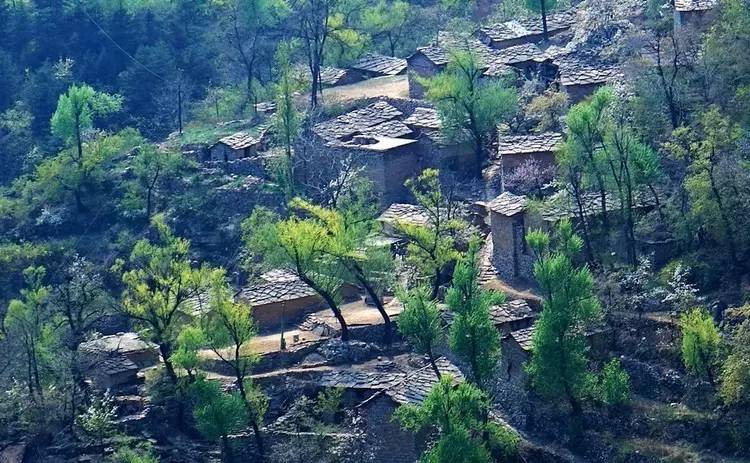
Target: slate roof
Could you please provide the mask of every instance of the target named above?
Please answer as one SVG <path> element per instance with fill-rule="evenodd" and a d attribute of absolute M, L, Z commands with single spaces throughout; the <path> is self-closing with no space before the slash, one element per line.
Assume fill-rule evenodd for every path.
<path fill-rule="evenodd" d="M 224 144 L 235 150 L 240 150 L 245 149 L 251 147 L 260 143 L 260 140 L 254 137 L 246 132 L 242 131 L 222 138 L 216 143 Z"/>
<path fill-rule="evenodd" d="M 363 55 L 358 61 L 351 65 L 352 69 L 370 72 L 386 76 L 397 75 L 405 71 L 407 66 L 407 62 L 405 59 L 377 54 L 368 53 Z"/>
<path fill-rule="evenodd" d="M 520 196 L 506 191 L 487 203 L 487 208 L 491 211 L 505 216 L 510 217 L 519 213 L 525 209 L 527 202 L 527 198 L 524 196 Z"/>
<path fill-rule="evenodd" d="M 328 141 L 341 141 L 356 134 L 364 134 L 369 128 L 369 135 L 378 134 L 382 136 L 399 136 L 388 132 L 388 128 L 395 129 L 394 133 L 398 133 L 403 132 L 403 124 L 399 125 L 392 124 L 375 129 L 374 127 L 397 118 L 403 114 L 399 110 L 384 101 L 378 101 L 366 107 L 354 110 L 330 120 L 316 124 L 313 130 L 320 136 Z M 390 133 L 387 135 L 383 135 L 383 133 Z"/>
<path fill-rule="evenodd" d="M 321 386 L 334 388 L 359 389 L 382 390 L 392 387 L 401 382 L 406 378 L 406 374 L 402 372 L 361 371 L 347 370 L 334 370 L 323 373 L 319 381 Z"/>
<path fill-rule="evenodd" d="M 282 269 L 274 269 L 266 272 L 260 275 L 260 279 L 268 283 L 280 283 L 298 281 L 299 279 L 295 274 L 286 270 Z"/>
<path fill-rule="evenodd" d="M 434 45 L 429 45 L 431 46 L 419 47 L 417 48 L 416 53 L 424 55 L 424 57 L 437 66 L 443 66 L 447 64 L 449 60 L 448 54 L 446 50 L 442 47 Z"/>
<path fill-rule="evenodd" d="M 403 381 L 385 390 L 385 394 L 400 404 L 421 404 L 438 381 L 437 377 L 431 367 L 428 365 L 418 370 L 409 373 Z M 463 380 L 464 376 L 458 368 L 446 359 L 442 357 L 436 360 L 436 364 L 441 375 L 449 375 L 453 377 L 455 382 L 459 382 Z"/>
<path fill-rule="evenodd" d="M 534 326 L 522 329 L 510 332 L 509 335 L 524 351 L 529 352 L 532 350 L 532 342 L 534 330 Z"/>
<path fill-rule="evenodd" d="M 502 135 L 498 137 L 498 146 L 497 155 L 508 155 L 525 154 L 543 152 L 551 152 L 556 151 L 563 138 L 562 134 L 554 132 L 546 132 L 541 134 L 519 135 Z"/>
<path fill-rule="evenodd" d="M 579 85 L 600 84 L 615 81 L 623 77 L 623 73 L 616 65 L 603 62 L 597 58 L 580 55 L 566 55 L 558 57 L 554 62 L 559 66 L 560 79 L 560 83 L 565 86 Z"/>
<path fill-rule="evenodd" d="M 345 78 L 347 74 L 347 70 L 343 69 L 328 67 L 324 67 L 321 70 L 320 80 L 321 78 L 321 84 L 326 85 L 333 86 L 338 84 L 341 80 Z"/>
<path fill-rule="evenodd" d="M 537 45 L 528 43 L 514 46 L 500 50 L 493 56 L 493 63 L 497 63 L 509 65 L 530 61 L 540 62 L 549 58 Z"/>
<path fill-rule="evenodd" d="M 541 216 L 546 221 L 555 222 L 565 218 L 572 218 L 578 216 L 578 208 L 572 196 L 565 190 L 561 190 L 549 197 L 541 206 Z M 601 204 L 600 195 L 595 192 L 588 192 L 582 194 L 582 206 L 584 215 L 589 216 L 593 216 L 598 215 L 601 211 Z M 653 207 L 656 202 L 651 191 L 647 189 L 635 191 L 634 196 L 634 206 L 638 208 Z M 614 195 L 607 195 L 606 205 L 608 210 L 617 210 L 620 206 L 618 198 Z M 661 196 L 663 192 L 657 190 L 657 194 Z"/>
<path fill-rule="evenodd" d="M 484 26 L 480 28 L 480 32 L 494 42 L 499 42 L 523 38 L 529 36 L 543 33 L 541 21 L 536 18 L 523 18 Z M 548 32 L 551 34 L 568 29 L 576 22 L 576 15 L 574 11 L 569 10 L 552 14 L 547 17 L 547 22 Z"/>
<path fill-rule="evenodd" d="M 113 335 L 103 336 L 93 340 L 82 343 L 79 348 L 83 351 L 94 353 L 119 353 L 123 354 L 140 352 L 155 349 L 156 345 L 141 339 L 137 333 L 130 332 Z"/>
<path fill-rule="evenodd" d="M 680 12 L 703 11 L 712 9 L 718 6 L 719 2 L 718 0 L 675 0 L 674 4 L 676 11 Z"/>
<path fill-rule="evenodd" d="M 496 78 L 502 77 L 508 74 L 514 72 L 518 72 L 514 68 L 506 64 L 500 63 L 493 63 L 484 71 L 483 76 L 487 77 Z"/>
<path fill-rule="evenodd" d="M 384 223 L 389 223 L 400 222 L 415 225 L 425 225 L 429 223 L 429 219 L 423 207 L 418 205 L 398 203 L 392 204 L 379 216 L 377 220 Z"/>
<path fill-rule="evenodd" d="M 94 367 L 100 371 L 107 375 L 113 375 L 123 373 L 136 373 L 139 368 L 135 363 L 123 355 L 118 355 L 116 356 L 97 360 L 97 361 Z"/>
<path fill-rule="evenodd" d="M 495 325 L 501 325 L 512 322 L 532 318 L 534 318 L 535 314 L 534 312 L 526 301 L 522 299 L 516 299 L 498 306 L 491 307 L 489 311 L 490 317 Z"/>
<path fill-rule="evenodd" d="M 442 125 L 437 109 L 428 107 L 417 107 L 412 114 L 403 121 L 406 125 L 411 125 L 416 127 L 434 129 L 440 129 Z"/>
<path fill-rule="evenodd" d="M 317 295 L 317 293 L 310 287 L 298 279 L 293 281 L 285 281 L 270 283 L 262 283 L 253 285 L 242 289 L 238 297 L 252 306 L 259 306 L 296 300 Z"/>

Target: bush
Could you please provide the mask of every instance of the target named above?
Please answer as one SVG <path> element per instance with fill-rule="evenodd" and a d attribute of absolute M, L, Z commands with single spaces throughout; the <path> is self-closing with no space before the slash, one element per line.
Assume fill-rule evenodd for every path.
<path fill-rule="evenodd" d="M 627 372 L 623 369 L 619 359 L 613 359 L 603 367 L 600 377 L 600 397 L 602 402 L 608 406 L 615 406 L 627 403 L 630 399 L 630 378 Z"/>

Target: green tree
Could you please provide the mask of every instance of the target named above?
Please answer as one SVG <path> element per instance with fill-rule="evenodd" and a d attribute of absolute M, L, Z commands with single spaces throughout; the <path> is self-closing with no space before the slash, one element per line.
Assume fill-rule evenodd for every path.
<path fill-rule="evenodd" d="M 588 365 L 586 330 L 600 315 L 600 306 L 593 290 L 593 277 L 588 267 L 576 267 L 572 259 L 582 249 L 582 241 L 573 231 L 571 223 L 566 220 L 557 225 L 554 248 L 550 248 L 550 235 L 540 231 L 530 232 L 527 236 L 528 243 L 536 251 L 538 258 L 534 265 L 534 274 L 543 297 L 542 310 L 532 337 L 532 356 L 527 366 L 532 385 L 542 394 L 551 398 L 565 398 L 576 415 L 582 413 L 581 400 L 586 394 L 585 386 L 591 381 Z"/>
<path fill-rule="evenodd" d="M 80 86 L 72 85 L 65 94 L 60 95 L 56 109 L 51 120 L 52 133 L 63 141 L 69 146 L 74 146 L 75 149 L 70 150 L 70 158 L 80 175 L 85 176 L 86 172 L 86 159 L 84 155 L 84 139 L 86 131 L 93 129 L 94 116 L 102 116 L 119 110 L 123 99 L 119 96 L 95 91 L 92 87 L 84 84 Z M 80 190 L 76 190 L 75 195 L 80 211 L 83 207 Z M 79 184 L 84 184 L 83 180 Z"/>
<path fill-rule="evenodd" d="M 203 295 L 215 270 L 205 266 L 194 268 L 189 259 L 190 241 L 174 235 L 161 215 L 157 215 L 151 220 L 157 240 L 153 242 L 146 239 L 141 240 L 136 243 L 127 262 L 127 270 L 122 274 L 122 280 L 125 286 L 122 302 L 125 313 L 144 327 L 149 338 L 158 345 L 171 383 L 177 386 L 178 378 L 171 359 L 176 339 L 190 312 L 196 299 Z M 118 270 L 122 269 L 126 263 L 121 261 L 114 267 Z"/>
<path fill-rule="evenodd" d="M 455 237 L 468 228 L 466 222 L 456 217 L 456 206 L 451 197 L 443 193 L 439 178 L 439 171 L 432 169 L 425 169 L 417 178 L 407 180 L 406 185 L 415 197 L 419 205 L 423 208 L 428 222 L 424 225 L 396 221 L 393 225 L 397 233 L 404 237 L 408 241 L 407 250 L 407 257 L 409 262 L 416 267 L 422 277 L 429 280 L 431 287 L 431 299 L 436 299 L 442 281 L 441 277 L 443 268 L 460 257 L 460 253 L 456 250 Z"/>
<path fill-rule="evenodd" d="M 54 330 L 50 318 L 48 307 L 49 288 L 42 283 L 46 273 L 44 267 L 28 267 L 23 273 L 27 288 L 21 289 L 21 298 L 10 301 L 5 317 L 4 324 L 7 336 L 11 339 L 17 340 L 22 347 L 25 363 L 25 379 L 30 398 L 36 403 L 44 403 L 43 372 L 44 364 L 54 343 Z"/>
<path fill-rule="evenodd" d="M 371 239 L 378 226 L 374 218 L 376 210 L 367 206 L 376 204 L 371 202 L 367 205 L 345 200 L 339 205 L 339 210 L 327 209 L 297 198 L 291 202 L 291 206 L 302 210 L 319 221 L 320 225 L 326 229 L 329 238 L 325 252 L 336 260 L 343 268 L 342 274 L 353 283 L 363 287 L 384 320 L 385 342 L 390 344 L 392 332 L 391 321 L 382 301 L 382 292 L 390 281 L 394 268 L 392 257 L 388 248 L 376 245 Z"/>
<path fill-rule="evenodd" d="M 441 375 L 436 363 L 434 349 L 444 339 L 444 334 L 439 311 L 436 304 L 430 297 L 426 288 L 417 288 L 400 296 L 404 305 L 404 309 L 398 318 L 397 324 L 400 332 L 409 342 L 416 352 L 427 356 L 434 372 L 439 379 Z"/>
<path fill-rule="evenodd" d="M 204 437 L 221 443 L 224 461 L 231 463 L 234 459 L 229 442 L 229 435 L 242 431 L 247 423 L 246 410 L 243 401 L 238 392 L 228 393 L 222 391 L 219 382 L 202 379 L 193 384 L 192 388 L 197 399 L 197 404 L 193 412 L 197 428 Z"/>
<path fill-rule="evenodd" d="M 469 383 L 462 382 L 455 386 L 453 377 L 446 376 L 436 383 L 421 405 L 406 404 L 399 407 L 394 414 L 394 418 L 399 421 L 404 429 L 415 431 L 426 429 L 438 429 L 439 439 L 420 459 L 426 463 L 481 463 L 493 461 L 507 461 L 516 453 L 519 437 L 512 431 L 489 421 L 491 405 L 487 397 L 481 390 Z"/>
<path fill-rule="evenodd" d="M 343 279 L 338 271 L 338 265 L 327 252 L 330 247 L 331 237 L 323 226 L 315 220 L 301 218 L 294 216 L 287 219 L 281 219 L 266 209 L 256 208 L 251 216 L 242 223 L 243 235 L 246 246 L 252 255 L 260 256 L 265 266 L 271 268 L 281 268 L 294 274 L 304 283 L 311 287 L 326 303 L 340 324 L 341 330 L 341 338 L 344 342 L 349 340 L 348 326 L 339 307 L 340 291 Z"/>
<path fill-rule="evenodd" d="M 750 321 L 745 320 L 740 326 L 736 328 L 729 340 L 730 349 L 729 354 L 723 364 L 721 372 L 721 384 L 719 392 L 721 397 L 726 404 L 731 406 L 744 405 L 750 404 L 750 397 L 747 393 L 750 388 Z"/>
<path fill-rule="evenodd" d="M 104 443 L 105 439 L 114 435 L 116 428 L 117 408 L 114 402 L 114 398 L 108 392 L 101 397 L 94 399 L 86 411 L 77 417 L 77 423 L 81 428 L 95 443 L 100 449 L 102 456 L 105 452 Z"/>
<path fill-rule="evenodd" d="M 713 370 L 721 339 L 717 328 L 711 315 L 704 308 L 696 308 L 680 315 L 680 326 L 682 334 L 681 352 L 684 364 L 689 371 L 703 378 L 707 378 L 713 386 L 715 383 Z"/>
<path fill-rule="evenodd" d="M 51 314 L 56 324 L 65 330 L 61 335 L 69 355 L 70 372 L 72 382 L 70 390 L 70 409 L 73 416 L 77 413 L 79 405 L 79 395 L 85 395 L 89 389 L 78 361 L 79 346 L 86 338 L 99 324 L 107 314 L 111 313 L 114 305 L 112 299 L 105 289 L 102 276 L 96 271 L 93 264 L 83 258 L 76 256 L 68 266 L 63 270 L 61 280 L 52 286 L 49 296 Z"/>
<path fill-rule="evenodd" d="M 380 0 L 365 10 L 362 15 L 362 27 L 373 38 L 386 40 L 391 56 L 396 56 L 396 51 L 406 33 L 412 17 L 412 6 L 407 2 L 400 0 Z"/>
<path fill-rule="evenodd" d="M 289 13 L 287 4 L 282 0 L 225 0 L 218 3 L 221 7 L 224 35 L 235 55 L 233 57 L 239 64 L 245 72 L 246 103 L 254 114 L 257 101 L 255 88 L 262 57 L 261 53 L 265 36 Z"/>
<path fill-rule="evenodd" d="M 283 42 L 278 45 L 275 59 L 279 79 L 276 85 L 276 112 L 275 125 L 277 136 L 280 140 L 284 148 L 285 157 L 284 172 L 285 189 L 289 198 L 294 194 L 294 166 L 292 158 L 293 144 L 298 135 L 300 126 L 300 116 L 294 101 L 294 93 L 300 88 L 300 84 L 295 78 L 291 60 L 294 48 L 294 42 Z"/>
<path fill-rule="evenodd" d="M 605 365 L 598 378 L 598 384 L 592 387 L 596 395 L 597 400 L 610 407 L 625 404 L 630 400 L 630 378 L 627 372 L 623 369 L 619 359 L 613 359 Z"/>
<path fill-rule="evenodd" d="M 234 302 L 233 293 L 226 281 L 224 274 L 217 272 L 213 277 L 210 289 L 209 311 L 202 319 L 201 324 L 207 345 L 229 369 L 235 377 L 239 396 L 245 408 L 245 415 L 254 433 L 259 456 L 262 460 L 264 453 L 264 444 L 260 429 L 268 406 L 268 399 L 260 388 L 249 377 L 253 366 L 257 359 L 255 355 L 247 351 L 250 342 L 256 333 L 250 307 L 242 303 Z"/>
<path fill-rule="evenodd" d="M 478 264 L 480 244 L 477 238 L 471 240 L 468 253 L 457 263 L 453 276 L 453 283 L 446 296 L 446 303 L 454 314 L 454 320 L 450 330 L 450 345 L 452 350 L 470 365 L 475 383 L 482 388 L 492 375 L 500 357 L 500 336 L 489 315 L 489 309 L 493 306 L 505 302 L 504 293 L 483 289 L 479 284 L 480 269 Z"/>
<path fill-rule="evenodd" d="M 486 82 L 481 79 L 485 69 L 479 57 L 472 51 L 456 51 L 451 54 L 446 70 L 437 76 L 426 81 L 426 98 L 436 103 L 446 135 L 454 139 L 461 139 L 468 135 L 474 145 L 476 169 L 476 175 L 481 178 L 483 165 L 486 159 L 486 150 L 488 150 L 499 123 L 512 117 L 517 112 L 517 96 L 514 88 L 504 82 Z"/>
<path fill-rule="evenodd" d="M 527 8 L 534 12 L 541 14 L 543 34 L 544 40 L 548 40 L 549 38 L 547 23 L 547 16 L 557 5 L 557 0 L 526 0 L 526 4 Z"/>
<path fill-rule="evenodd" d="M 120 206 L 130 214 L 142 215 L 148 222 L 157 210 L 157 202 L 162 199 L 161 188 L 163 181 L 175 177 L 187 161 L 182 155 L 172 152 L 159 150 L 151 144 L 144 144 L 138 148 L 137 154 L 131 160 L 133 178 L 127 182 L 125 194 Z"/>

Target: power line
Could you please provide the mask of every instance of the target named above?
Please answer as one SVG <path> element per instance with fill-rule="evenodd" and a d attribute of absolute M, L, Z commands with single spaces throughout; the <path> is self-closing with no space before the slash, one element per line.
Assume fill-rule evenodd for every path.
<path fill-rule="evenodd" d="M 93 18 L 86 9 L 82 7 L 83 12 L 88 18 L 117 48 L 131 60 L 138 65 L 148 72 L 162 81 L 168 84 L 168 81 L 154 71 L 138 60 L 128 52 L 113 39 Z"/>

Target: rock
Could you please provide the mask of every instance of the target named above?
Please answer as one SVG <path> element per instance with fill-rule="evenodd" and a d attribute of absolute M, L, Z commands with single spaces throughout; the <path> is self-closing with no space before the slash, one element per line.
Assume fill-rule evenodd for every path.
<path fill-rule="evenodd" d="M 26 444 L 18 444 L 5 447 L 0 453 L 0 463 L 22 463 L 26 452 Z"/>

